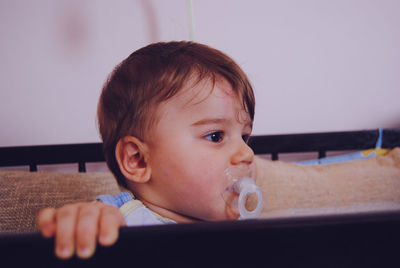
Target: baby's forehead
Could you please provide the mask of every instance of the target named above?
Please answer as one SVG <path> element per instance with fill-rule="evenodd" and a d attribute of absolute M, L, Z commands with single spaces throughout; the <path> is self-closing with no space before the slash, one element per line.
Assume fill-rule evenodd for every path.
<path fill-rule="evenodd" d="M 204 79 L 195 83 L 191 82 L 187 83 L 181 90 L 181 91 L 174 96 L 168 101 L 169 105 L 174 106 L 174 110 L 182 111 L 182 113 L 189 112 L 194 113 L 196 117 L 204 115 L 220 117 L 223 117 L 230 113 L 234 112 L 236 118 L 238 122 L 252 125 L 252 121 L 241 97 L 232 87 L 230 83 L 225 79 L 220 79 L 213 81 L 210 79 Z"/>
<path fill-rule="evenodd" d="M 183 101 L 184 106 L 187 107 L 200 104 L 205 101 L 211 96 L 219 98 L 231 98 L 235 99 L 241 103 L 241 99 L 236 91 L 232 87 L 230 83 L 224 78 L 219 77 L 213 80 L 209 78 L 198 80 L 191 79 L 185 84 L 176 96 L 181 101 Z"/>

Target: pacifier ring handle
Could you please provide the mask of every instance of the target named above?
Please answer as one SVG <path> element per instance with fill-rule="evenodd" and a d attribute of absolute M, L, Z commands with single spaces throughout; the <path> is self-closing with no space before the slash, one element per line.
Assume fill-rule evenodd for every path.
<path fill-rule="evenodd" d="M 238 204 L 239 208 L 239 212 L 242 218 L 245 219 L 258 218 L 260 215 L 262 211 L 263 205 L 263 195 L 261 189 L 254 184 L 252 183 L 244 184 L 246 185 L 242 185 L 241 190 L 239 196 Z M 247 196 L 254 193 L 257 195 L 257 205 L 255 209 L 251 211 L 247 210 L 245 206 L 247 200 Z"/>

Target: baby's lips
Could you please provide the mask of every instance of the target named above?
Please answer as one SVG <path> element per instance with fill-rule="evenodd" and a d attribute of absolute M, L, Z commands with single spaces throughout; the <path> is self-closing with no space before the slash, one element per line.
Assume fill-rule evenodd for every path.
<path fill-rule="evenodd" d="M 229 219 L 233 220 L 237 220 L 240 216 L 240 214 L 237 206 L 235 207 L 236 206 L 230 207 L 232 206 L 226 206 L 226 214 L 228 218 Z"/>
<path fill-rule="evenodd" d="M 222 194 L 222 196 L 226 204 L 226 213 L 229 219 L 237 219 L 240 217 L 240 213 L 238 207 L 238 199 L 239 195 L 231 189 L 227 188 Z"/>

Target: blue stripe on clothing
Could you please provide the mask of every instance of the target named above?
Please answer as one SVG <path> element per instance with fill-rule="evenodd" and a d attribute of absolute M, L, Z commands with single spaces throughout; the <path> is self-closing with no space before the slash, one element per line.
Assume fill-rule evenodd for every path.
<path fill-rule="evenodd" d="M 133 199 L 130 193 L 126 192 L 123 192 L 114 197 L 115 196 L 110 195 L 101 195 L 96 197 L 96 200 L 100 201 L 106 204 L 112 205 L 118 208 L 120 208 L 123 204 L 132 200 L 134 200 Z"/>

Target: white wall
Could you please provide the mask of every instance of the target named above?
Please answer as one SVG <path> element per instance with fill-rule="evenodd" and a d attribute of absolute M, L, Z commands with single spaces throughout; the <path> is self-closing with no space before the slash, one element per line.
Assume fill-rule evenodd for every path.
<path fill-rule="evenodd" d="M 234 58 L 250 77 L 255 88 L 257 103 L 254 133 L 259 134 L 348 130 L 383 127 L 400 127 L 400 1 L 378 0 L 303 0 L 249 1 L 193 0 L 195 32 L 195 40 L 222 50 Z M 102 84 L 114 66 L 133 51 L 151 42 L 189 39 L 186 0 L 133 0 L 119 1 L 97 0 L 1 0 L 0 8 L 0 146 L 66 143 L 99 142 L 95 121 L 96 104 Z"/>

